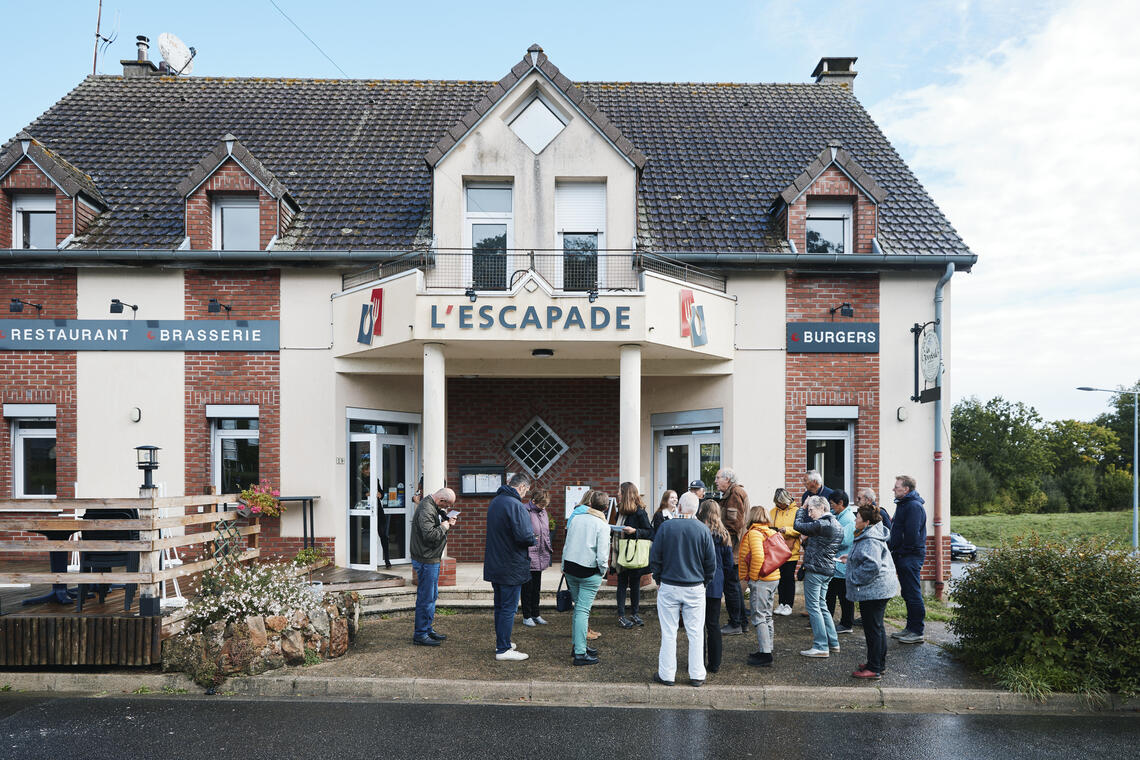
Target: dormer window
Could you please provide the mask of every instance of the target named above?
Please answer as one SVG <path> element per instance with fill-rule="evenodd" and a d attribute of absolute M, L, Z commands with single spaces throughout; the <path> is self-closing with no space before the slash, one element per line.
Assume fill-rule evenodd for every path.
<path fill-rule="evenodd" d="M 55 195 L 39 194 L 24 194 L 15 196 L 13 200 L 13 247 L 24 249 L 52 249 L 57 247 L 55 211 Z"/>
<path fill-rule="evenodd" d="M 213 245 L 215 250 L 255 251 L 260 249 L 259 200 L 257 196 L 239 196 L 219 195 L 213 197 Z"/>
<path fill-rule="evenodd" d="M 809 199 L 807 203 L 806 236 L 806 253 L 826 253 L 840 254 L 853 252 L 853 203 L 848 200 L 813 200 Z"/>
<path fill-rule="evenodd" d="M 567 120 L 554 105 L 547 100 L 540 92 L 536 91 L 523 105 L 514 111 L 508 121 L 510 128 L 535 154 L 539 153 L 553 141 L 565 127 Z"/>

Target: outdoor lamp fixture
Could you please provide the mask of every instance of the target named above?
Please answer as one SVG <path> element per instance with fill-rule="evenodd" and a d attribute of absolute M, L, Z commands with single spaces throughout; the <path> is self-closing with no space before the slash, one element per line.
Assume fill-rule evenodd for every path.
<path fill-rule="evenodd" d="M 465 290 L 465 296 L 474 304 L 477 300 L 477 293 L 473 287 L 470 287 Z"/>
<path fill-rule="evenodd" d="M 829 312 L 833 317 L 837 311 L 838 311 L 842 317 L 847 317 L 849 318 L 854 316 L 854 310 L 851 304 L 847 302 L 843 302 L 841 305 L 830 308 Z"/>
<path fill-rule="evenodd" d="M 132 318 L 136 317 L 138 306 L 121 301 L 120 299 L 115 298 L 111 300 L 110 307 L 110 313 L 117 314 L 123 313 L 124 307 L 128 307 L 132 309 Z"/>
<path fill-rule="evenodd" d="M 221 303 L 217 298 L 210 298 L 208 304 L 208 313 L 219 313 L 223 308 L 226 312 L 226 318 L 228 319 L 232 306 L 227 304 Z"/>
<path fill-rule="evenodd" d="M 141 487 L 145 489 L 153 489 L 152 472 L 159 467 L 157 453 L 161 448 L 151 445 L 141 445 L 135 447 L 137 458 L 137 467 L 144 472 L 144 482 Z"/>
<path fill-rule="evenodd" d="M 553 349 L 545 348 L 537 348 L 532 350 L 532 357 L 541 358 L 548 358 L 553 357 L 554 353 Z"/>
<path fill-rule="evenodd" d="M 597 288 L 591 289 L 588 293 L 588 298 L 590 303 L 594 303 L 597 299 L 599 294 Z"/>
<path fill-rule="evenodd" d="M 37 309 L 37 312 L 42 312 L 42 305 L 40 304 L 33 303 L 17 298 L 13 298 L 10 300 L 9 311 L 12 313 L 21 313 L 25 305 L 33 307 Z"/>
<path fill-rule="evenodd" d="M 1116 395 L 1133 394 L 1134 405 L 1133 460 L 1132 464 L 1133 478 L 1133 510 L 1132 543 L 1134 554 L 1140 555 L 1140 473 L 1138 473 L 1137 466 L 1140 461 L 1138 454 L 1139 445 L 1137 434 L 1140 430 L 1140 416 L 1140 386 L 1133 390 L 1111 390 L 1084 386 L 1076 389 L 1081 391 L 1104 392 Z"/>

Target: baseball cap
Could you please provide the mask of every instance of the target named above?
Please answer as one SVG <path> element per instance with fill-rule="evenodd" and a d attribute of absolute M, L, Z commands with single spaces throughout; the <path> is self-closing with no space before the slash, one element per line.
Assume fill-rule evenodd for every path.
<path fill-rule="evenodd" d="M 703 481 L 698 479 L 690 482 L 689 487 L 690 490 L 695 489 L 708 489 Z"/>

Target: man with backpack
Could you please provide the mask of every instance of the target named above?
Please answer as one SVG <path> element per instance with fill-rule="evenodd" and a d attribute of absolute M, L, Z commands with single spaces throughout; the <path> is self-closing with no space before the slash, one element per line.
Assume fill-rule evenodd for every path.
<path fill-rule="evenodd" d="M 749 583 L 751 607 L 750 619 L 757 633 L 758 651 L 748 654 L 747 663 L 756 667 L 770 667 L 773 663 L 774 628 L 773 621 L 773 608 L 780 578 L 780 568 L 792 554 L 782 535 L 772 528 L 769 513 L 761 504 L 751 507 L 748 517 L 749 527 L 740 541 L 738 563 L 740 580 Z"/>

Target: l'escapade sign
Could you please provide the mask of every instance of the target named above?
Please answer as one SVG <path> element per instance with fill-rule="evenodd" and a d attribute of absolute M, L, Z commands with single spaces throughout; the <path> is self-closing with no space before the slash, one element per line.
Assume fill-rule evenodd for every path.
<path fill-rule="evenodd" d="M 280 348 L 279 322 L 270 320 L 197 321 L 185 320 L 128 320 L 9 319 L 0 321 L 0 350 L 87 351 L 276 351 Z"/>
<path fill-rule="evenodd" d="M 793 353 L 879 353 L 879 323 L 831 322 L 795 322 L 787 324 L 787 352 Z"/>

